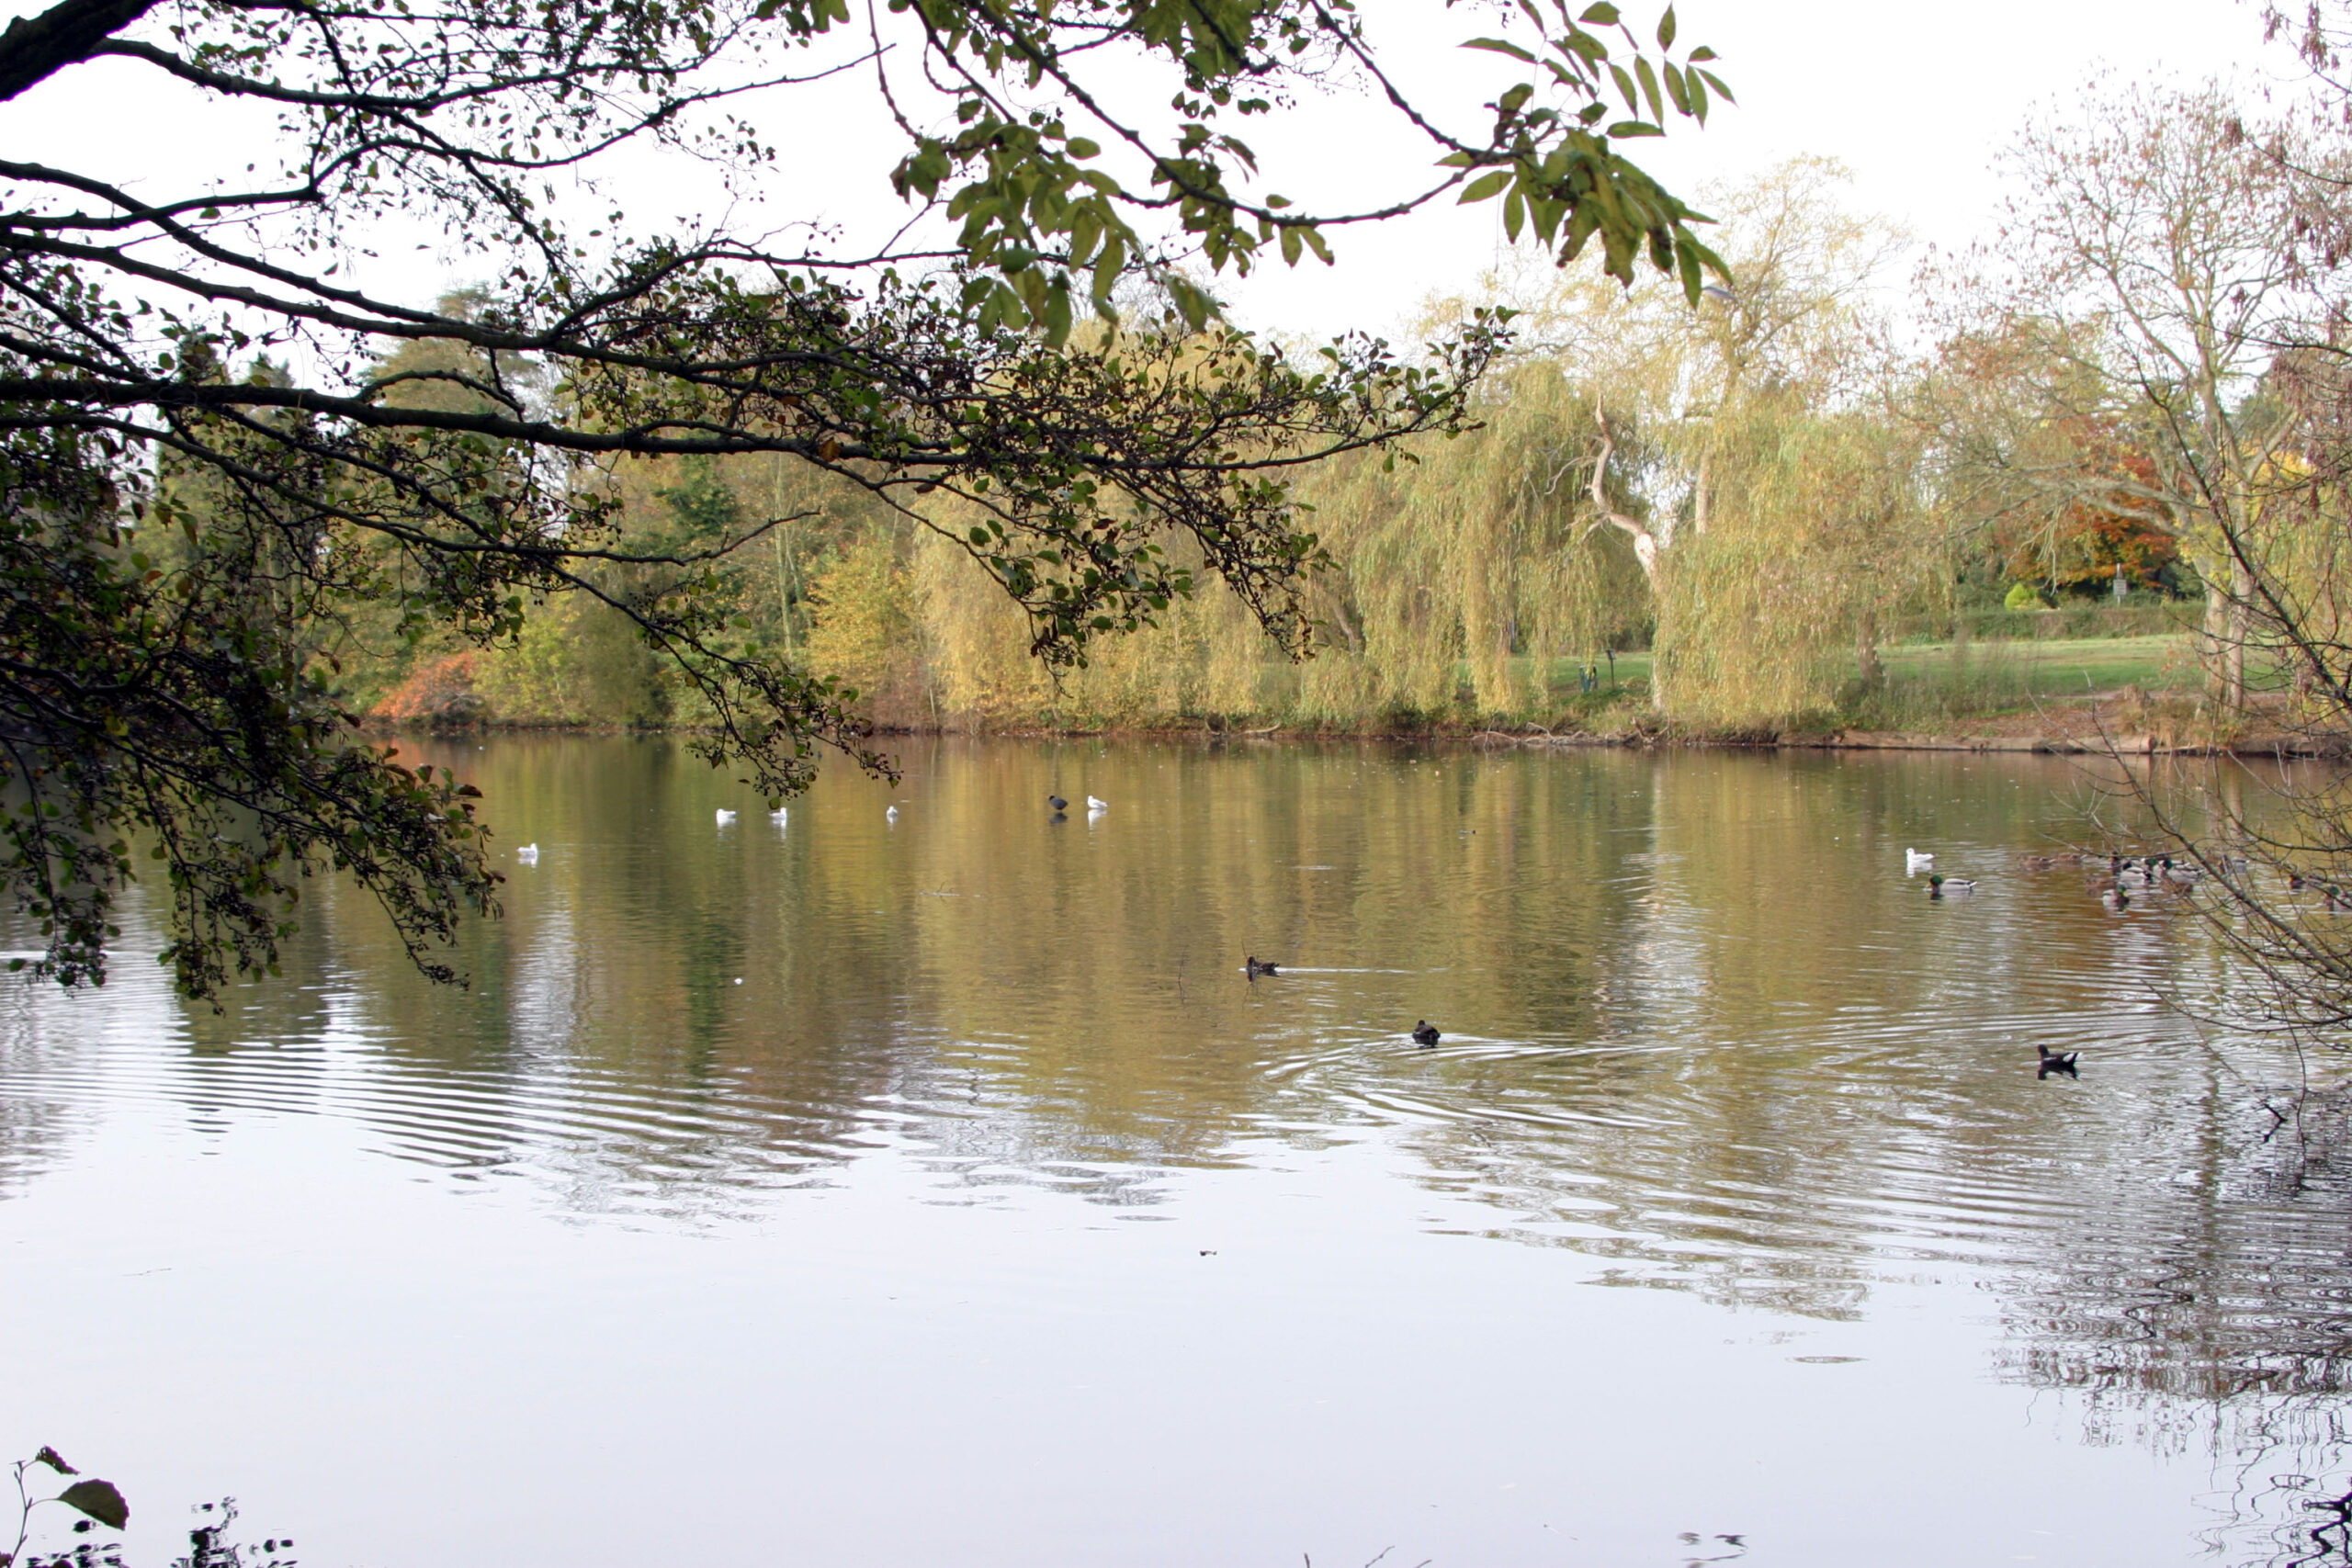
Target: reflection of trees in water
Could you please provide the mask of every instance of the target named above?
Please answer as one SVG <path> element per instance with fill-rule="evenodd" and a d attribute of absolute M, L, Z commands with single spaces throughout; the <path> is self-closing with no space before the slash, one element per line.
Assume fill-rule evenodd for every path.
<path fill-rule="evenodd" d="M 2075 1174 L 2075 1221 L 2019 1252 L 1996 1277 L 2005 1335 L 1997 1370 L 2032 1386 L 2064 1391 L 2084 1440 L 2213 1455 L 2219 1482 L 2210 1545 L 2230 1562 L 2352 1561 L 2310 1532 L 2335 1516 L 2309 1506 L 2352 1486 L 2343 1401 L 2352 1377 L 2352 1096 L 2312 1096 L 2297 1122 L 2273 1114 L 2245 1080 L 2217 1067 L 2201 1086 L 2183 1080 L 2143 1089 L 2155 1103 L 2138 1145 L 2121 1145 Z"/>

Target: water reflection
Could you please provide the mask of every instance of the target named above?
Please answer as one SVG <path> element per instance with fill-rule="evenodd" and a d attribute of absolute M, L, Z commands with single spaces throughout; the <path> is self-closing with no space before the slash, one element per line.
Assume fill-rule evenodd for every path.
<path fill-rule="evenodd" d="M 1051 1189 L 1130 1217 L 1166 1210 L 1177 1171 L 1230 1172 L 1279 1186 L 1285 1152 L 1382 1142 L 1457 1230 L 1595 1260 L 1596 1278 L 1826 1325 L 1862 1323 L 1890 1287 L 1974 1292 L 1964 1315 L 1998 1322 L 2001 1376 L 2067 1394 L 2083 1438 L 2241 1457 L 2248 1472 L 2213 1540 L 2251 1562 L 2304 1528 L 2302 1492 L 2344 1469 L 2336 1411 L 2352 1330 L 2341 1111 L 2315 1101 L 2291 1138 L 2263 1104 L 2289 1070 L 2254 1044 L 2206 1039 L 2153 1000 L 2156 988 L 2202 994 L 2225 979 L 2194 924 L 2156 897 L 2114 915 L 2069 871 L 2021 873 L 2015 856 L 2077 835 L 2088 789 L 2064 762 L 2017 757 L 1436 752 L 1378 746 L 910 744 L 900 787 L 833 773 L 778 827 L 746 792 L 660 741 L 518 739 L 428 751 L 483 785 L 503 844 L 538 843 L 537 863 L 511 866 L 506 920 L 467 932 L 464 993 L 417 984 L 371 909 L 330 890 L 312 911 L 283 984 L 241 992 L 227 1015 L 183 1011 L 134 964 L 97 999 L 17 994 L 0 1048 L 0 1197 L 28 1196 L 84 1118 L 118 1100 L 167 1100 L 195 1131 L 226 1138 L 249 1113 L 315 1114 L 356 1123 L 384 1154 L 467 1182 L 520 1182 L 562 1211 L 691 1226 L 763 1212 L 780 1190 L 842 1184 L 880 1150 L 918 1159 L 934 1201 L 986 1203 L 999 1188 Z M 1915 842 L 1984 885 L 1973 899 L 1930 902 L 1903 860 Z M 2080 1082 L 2036 1075 L 2036 1045 L 2084 1052 Z M 1054 820 L 1050 793 L 1110 800 L 1101 815 Z M 1279 959 L 1280 976 L 1245 978 L 1245 953 Z M 1405 1034 L 1423 1016 L 1445 1032 L 1427 1051 Z"/>

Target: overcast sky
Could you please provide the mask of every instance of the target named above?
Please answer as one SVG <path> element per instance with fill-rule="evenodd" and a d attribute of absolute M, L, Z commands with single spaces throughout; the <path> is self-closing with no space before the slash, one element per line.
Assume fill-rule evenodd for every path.
<path fill-rule="evenodd" d="M 1709 42 L 1739 98 L 1700 130 L 1680 120 L 1668 139 L 1640 144 L 1647 165 L 1679 193 L 1753 174 L 1795 153 L 1828 154 L 1851 166 L 1855 205 L 1890 216 L 1925 242 L 1961 245 L 1984 230 L 1997 196 L 1988 162 L 2038 105 L 2065 104 L 2101 65 L 2124 77 L 2234 75 L 2253 86 L 2298 77 L 2283 49 L 2262 44 L 2259 8 L 2245 0 L 1980 0 L 1973 6 L 1887 4 L 1883 0 L 1684 0 L 1679 10 L 1683 43 Z M 0 108 L 0 134 L 14 157 L 46 157 L 161 189 L 266 156 L 266 118 L 214 108 L 193 119 L 149 69 L 107 61 L 69 73 Z M 1272 267 L 1247 283 L 1221 285 L 1246 324 L 1318 337 L 1354 326 L 1391 331 L 1430 294 L 1464 290 L 1498 258 L 1499 206 L 1448 208 L 1335 237 L 1339 266 Z M 866 73 L 772 96 L 755 113 L 785 154 L 768 181 L 775 197 L 754 229 L 804 217 L 835 220 L 853 237 L 887 232 L 903 215 L 885 178 L 899 149 Z M 1403 133 L 1394 114 L 1362 97 L 1327 95 L 1249 129 L 1273 189 L 1317 202 L 1391 197 L 1430 174 L 1430 147 Z M 1494 92 L 1509 62 L 1457 48 L 1462 39 L 1496 29 L 1487 9 L 1471 0 L 1449 9 L 1424 0 L 1362 0 L 1379 56 L 1418 101 L 1471 110 Z M 720 197 L 677 158 L 631 152 L 613 184 L 638 227 L 718 219 Z M 424 234 L 388 232 L 368 282 L 416 303 L 487 270 Z M 1635 0 L 1626 9 L 1645 31 L 1656 13 Z"/>
<path fill-rule="evenodd" d="M 1887 4 L 1883 0 L 1684 0 L 1678 9 L 1683 41 L 1711 44 L 1739 102 L 1713 115 L 1702 131 L 1679 119 L 1668 139 L 1639 144 L 1645 166 L 1685 197 L 1710 181 L 1742 179 L 1795 154 L 1828 154 L 1852 169 L 1854 206 L 1892 218 L 1925 243 L 1962 246 L 1984 230 L 1998 197 L 1989 161 L 2037 107 L 2071 101 L 2102 64 L 2120 75 L 2190 81 L 2233 73 L 2251 86 L 2301 78 L 2283 45 L 2264 46 L 2259 8 L 2237 0 L 1980 0 L 1969 6 Z M 1411 219 L 1342 242 L 1339 267 L 1268 275 L 1230 291 L 1244 320 L 1286 331 L 1393 323 L 1426 295 L 1458 290 L 1494 263 L 1502 242 L 1498 202 Z M 1377 37 L 1399 13 L 1437 28 L 1390 54 L 1422 70 L 1435 90 L 1464 57 L 1449 44 L 1476 31 L 1475 12 L 1367 0 L 1365 10 Z M 1317 139 L 1341 157 L 1385 134 L 1380 117 L 1359 105 L 1322 108 Z"/>

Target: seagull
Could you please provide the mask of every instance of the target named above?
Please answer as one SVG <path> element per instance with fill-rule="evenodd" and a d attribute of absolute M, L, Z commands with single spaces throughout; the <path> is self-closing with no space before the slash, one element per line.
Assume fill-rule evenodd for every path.
<path fill-rule="evenodd" d="M 1441 1037 L 1440 1031 L 1425 1020 L 1420 1020 L 1411 1032 L 1411 1037 L 1419 1046 L 1432 1047 Z"/>
<path fill-rule="evenodd" d="M 1914 874 L 1932 867 L 1935 858 L 1933 852 L 1924 852 L 1906 847 L 1906 874 Z"/>
<path fill-rule="evenodd" d="M 730 824 L 736 819 L 737 814 L 736 810 L 726 808 L 718 808 L 716 812 L 716 820 L 718 825 L 722 827 Z"/>
<path fill-rule="evenodd" d="M 1100 813 L 1107 810 L 1109 803 L 1089 794 L 1085 798 L 1087 807 L 1090 813 Z"/>
<path fill-rule="evenodd" d="M 2052 1073 L 2062 1073 L 2071 1077 L 2078 1077 L 2077 1062 L 2079 1052 L 2055 1053 L 2045 1044 L 2037 1044 L 2040 1060 L 2037 1075 L 2038 1078 L 2045 1078 Z"/>
<path fill-rule="evenodd" d="M 768 813 L 770 821 L 780 829 L 787 826 L 788 817 L 788 808 L 779 807 Z"/>
<path fill-rule="evenodd" d="M 514 852 L 517 863 L 527 864 L 536 864 L 539 852 L 537 842 L 517 847 Z"/>
<path fill-rule="evenodd" d="M 1057 795 L 1048 795 L 1047 803 L 1051 810 L 1057 813 L 1065 811 L 1069 804 L 1067 800 Z"/>
<path fill-rule="evenodd" d="M 894 805 L 888 807 L 886 812 L 886 821 L 893 825 L 898 820 L 899 814 L 898 807 Z"/>

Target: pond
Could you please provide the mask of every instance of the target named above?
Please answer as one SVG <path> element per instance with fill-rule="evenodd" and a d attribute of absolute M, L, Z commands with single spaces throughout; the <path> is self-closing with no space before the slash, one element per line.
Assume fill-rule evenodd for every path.
<path fill-rule="evenodd" d="M 151 964 L 154 921 L 135 908 L 113 981 L 72 998 L 12 982 L 0 1007 L 0 1255 L 8 1274 L 0 1437 L 23 1453 L 47 1442 L 131 1495 L 133 1562 L 166 1562 L 198 1502 L 234 1493 L 253 1535 L 292 1536 L 309 1565 L 654 1562 L 901 1565 L 1924 1564 L 2286 1562 L 2352 1477 L 2343 1433 L 2352 1197 L 2290 1113 L 2297 1063 L 2166 1008 L 2226 980 L 2208 937 L 2170 898 L 2105 909 L 2076 870 L 2025 871 L 2018 855 L 2082 838 L 2098 791 L 2064 759 L 1937 754 L 1453 750 L 1386 745 L 907 741 L 896 787 L 835 768 L 785 818 L 667 740 L 506 738 L 422 747 L 484 787 L 507 875 L 505 919 L 468 931 L 464 993 L 416 980 L 372 907 L 322 881 L 281 980 L 239 991 L 223 1015 L 177 1005 Z M 1937 902 L 1905 866 L 1911 845 L 1980 890 Z M 2035 1045 L 2083 1051 L 2080 1079 L 2037 1077 Z"/>

